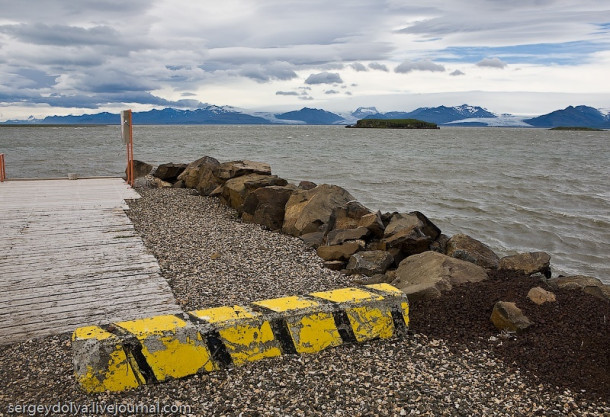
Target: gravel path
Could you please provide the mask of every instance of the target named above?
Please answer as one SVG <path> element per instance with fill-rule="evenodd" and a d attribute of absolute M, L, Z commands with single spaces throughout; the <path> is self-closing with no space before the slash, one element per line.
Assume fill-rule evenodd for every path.
<path fill-rule="evenodd" d="M 2 347 L 0 351 L 0 415 L 6 415 L 18 405 L 89 404 L 123 404 L 129 406 L 159 403 L 163 406 L 188 406 L 192 416 L 389 416 L 412 415 L 443 416 L 531 416 L 601 416 L 610 414 L 609 403 L 579 398 L 569 391 L 531 382 L 530 378 L 504 363 L 487 350 L 456 349 L 443 340 L 413 333 L 407 337 L 338 347 L 312 355 L 289 355 L 212 373 L 150 386 L 118 394 L 107 393 L 88 395 L 79 390 L 73 379 L 69 335 L 56 336 Z M 227 209 L 212 199 L 195 196 L 186 190 L 142 190 L 143 198 L 130 203 L 130 216 L 149 248 L 157 257 L 179 300 L 186 309 L 247 302 L 264 298 L 339 287 L 349 285 L 349 278 L 322 268 L 320 260 L 297 239 L 261 230 L 260 226 L 243 224 Z"/>

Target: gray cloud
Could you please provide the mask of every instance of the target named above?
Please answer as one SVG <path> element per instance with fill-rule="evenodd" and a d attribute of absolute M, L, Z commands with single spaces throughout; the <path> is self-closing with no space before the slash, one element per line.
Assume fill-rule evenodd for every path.
<path fill-rule="evenodd" d="M 327 96 L 328 95 L 340 94 L 340 92 L 336 90 L 327 90 L 324 92 Z"/>
<path fill-rule="evenodd" d="M 437 64 L 428 59 L 419 61 L 414 61 L 406 60 L 394 69 L 396 73 L 408 73 L 414 71 L 444 72 L 445 68 L 443 65 Z"/>
<path fill-rule="evenodd" d="M 448 75 L 455 76 L 465 75 L 465 73 L 460 70 L 455 69 L 457 70 L 455 70 Z"/>
<path fill-rule="evenodd" d="M 488 67 L 504 69 L 508 64 L 502 61 L 499 58 L 495 57 L 493 58 L 485 58 L 477 63 L 476 64 L 477 66 L 482 67 Z"/>
<path fill-rule="evenodd" d="M 386 65 L 375 62 L 373 62 L 368 65 L 369 67 L 370 68 L 374 70 L 381 70 L 379 71 L 389 72 L 389 70 L 387 66 Z"/>
<path fill-rule="evenodd" d="M 326 84 L 343 83 L 343 81 L 338 73 L 321 72 L 323 73 L 311 74 L 305 81 L 306 84 Z"/>
<path fill-rule="evenodd" d="M 362 72 L 367 71 L 367 68 L 362 64 L 358 62 L 355 62 L 350 65 L 351 68 L 358 72 Z"/>
<path fill-rule="evenodd" d="M 6 25 L 0 26 L 0 32 L 7 34 L 14 37 L 23 42 L 38 45 L 74 46 L 85 45 L 118 45 L 124 43 L 117 30 L 108 26 L 97 26 L 90 28 L 85 28 L 73 26 L 57 25 L 52 26 L 40 23 L 32 24 Z"/>
<path fill-rule="evenodd" d="M 276 91 L 275 95 L 290 96 L 297 96 L 300 94 L 294 91 Z"/>

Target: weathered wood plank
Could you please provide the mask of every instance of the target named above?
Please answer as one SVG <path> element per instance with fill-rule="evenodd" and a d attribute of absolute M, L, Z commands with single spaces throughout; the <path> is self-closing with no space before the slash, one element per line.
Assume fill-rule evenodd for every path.
<path fill-rule="evenodd" d="M 125 213 L 125 199 L 135 199 L 140 197 L 120 179 L 105 178 L 85 180 L 11 181 L 0 184 L 0 224 L 3 234 L 0 244 L 0 344 L 70 331 L 79 326 L 157 315 L 181 312 L 155 258 L 149 254 Z"/>

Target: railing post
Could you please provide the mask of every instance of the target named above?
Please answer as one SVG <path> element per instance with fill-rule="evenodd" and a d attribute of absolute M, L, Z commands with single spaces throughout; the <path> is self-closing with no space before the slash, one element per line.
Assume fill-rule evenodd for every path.
<path fill-rule="evenodd" d="M 133 145 L 132 110 L 125 110 L 121 112 L 121 128 L 122 136 L 123 140 L 126 145 L 127 149 L 127 165 L 126 172 L 127 182 L 132 188 L 134 185 L 134 168 Z"/>
<path fill-rule="evenodd" d="M 6 178 L 5 162 L 5 158 L 3 153 L 0 153 L 0 182 L 4 182 Z"/>

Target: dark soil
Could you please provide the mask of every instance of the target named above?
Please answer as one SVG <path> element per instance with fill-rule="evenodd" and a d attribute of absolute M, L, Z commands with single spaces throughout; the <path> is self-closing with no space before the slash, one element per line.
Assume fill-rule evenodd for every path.
<path fill-rule="evenodd" d="M 536 383 L 546 383 L 561 389 L 567 388 L 579 396 L 608 400 L 610 396 L 610 302 L 593 297 L 578 290 L 552 290 L 543 279 L 506 271 L 493 271 L 486 282 L 463 284 L 435 300 L 411 302 L 411 330 L 449 341 L 455 350 L 485 348 L 489 349 L 511 366 L 515 366 L 526 372 Z M 520 334 L 500 333 L 489 320 L 496 301 L 513 301 L 534 324 Z M 527 298 L 528 291 L 536 285 L 555 293 L 557 301 L 538 306 Z"/>

